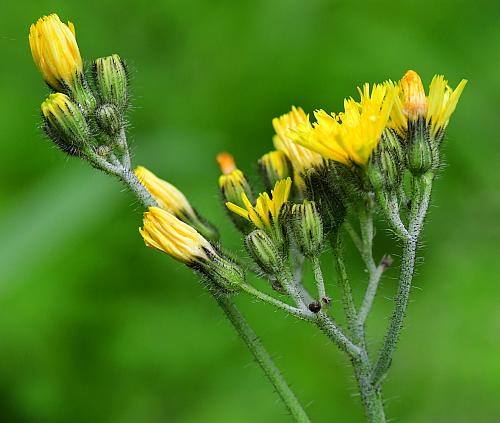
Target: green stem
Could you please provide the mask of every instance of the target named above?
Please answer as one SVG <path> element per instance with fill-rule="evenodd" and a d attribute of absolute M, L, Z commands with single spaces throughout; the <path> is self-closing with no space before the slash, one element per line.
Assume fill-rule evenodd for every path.
<path fill-rule="evenodd" d="M 394 307 L 382 348 L 381 348 L 373 376 L 373 384 L 379 386 L 386 374 L 391 364 L 394 351 L 399 339 L 402 328 L 411 289 L 415 263 L 416 252 L 418 240 L 427 211 L 430 199 L 432 188 L 433 174 L 426 174 L 419 179 L 422 189 L 415 189 L 412 200 L 412 209 L 410 213 L 409 233 L 403 244 L 403 249 L 398 291 L 396 295 Z"/>
<path fill-rule="evenodd" d="M 358 315 L 358 321 L 360 325 L 364 325 L 368 316 L 374 301 L 377 291 L 380 280 L 386 266 L 382 263 L 374 269 L 370 271 L 370 275 L 368 283 L 363 300 Z"/>
<path fill-rule="evenodd" d="M 362 329 L 357 322 L 357 313 L 354 302 L 347 272 L 344 261 L 342 243 L 340 235 L 339 233 L 336 239 L 332 241 L 332 246 L 335 264 L 342 292 L 342 298 L 344 310 L 351 335 L 356 343 L 362 342 L 363 338 Z"/>
<path fill-rule="evenodd" d="M 337 271 L 342 289 L 344 309 L 351 334 L 358 345 L 359 354 L 351 359 L 365 412 L 366 417 L 369 423 L 381 423 L 385 422 L 385 416 L 382 398 L 380 390 L 372 384 L 372 370 L 365 344 L 365 337 L 363 325 L 359 323 L 359 321 L 353 299 L 350 285 L 343 257 L 343 249 L 340 236 L 335 240 L 331 240 L 336 264 Z M 373 238 L 370 234 L 369 239 Z M 363 237 L 364 241 L 368 238 Z"/>
<path fill-rule="evenodd" d="M 252 296 L 261 301 L 269 304 L 281 309 L 294 316 L 304 320 L 312 320 L 314 314 L 308 310 L 300 309 L 292 306 L 264 293 L 250 285 L 245 283 L 245 284 L 240 285 L 241 289 Z"/>
<path fill-rule="evenodd" d="M 323 275 L 322 273 L 319 256 L 317 255 L 311 257 L 311 261 L 313 269 L 314 277 L 316 282 L 319 299 L 320 303 L 323 303 L 323 301 L 329 302 L 326 292 Z"/>
<path fill-rule="evenodd" d="M 283 376 L 262 344 L 260 340 L 231 300 L 226 296 L 216 292 L 212 292 L 215 299 L 224 312 L 226 316 L 232 324 L 238 334 L 243 340 L 278 393 L 287 408 L 296 421 L 300 423 L 306 422 L 310 422 L 309 418 L 295 395 L 286 382 Z"/>

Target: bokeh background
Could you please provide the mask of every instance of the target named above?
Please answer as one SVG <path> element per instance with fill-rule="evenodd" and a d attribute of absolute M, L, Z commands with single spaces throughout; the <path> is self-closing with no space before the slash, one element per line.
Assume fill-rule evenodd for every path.
<path fill-rule="evenodd" d="M 194 205 L 222 229 L 225 243 L 237 252 L 243 249 L 218 200 L 214 157 L 220 150 L 231 150 L 246 173 L 256 176 L 255 159 L 271 148 L 271 119 L 296 104 L 310 111 L 317 107 L 338 111 L 345 96 L 356 95 L 357 84 L 399 78 L 410 67 L 420 72 L 426 84 L 436 72 L 445 74 L 454 87 L 462 77 L 470 80 L 449 127 L 446 151 L 447 167 L 436 187 L 406 326 L 385 391 L 388 417 L 400 422 L 500 422 L 500 198 L 498 168 L 500 161 L 500 3 L 493 1 L 346 2 L 320 0 L 298 1 L 114 1 L 90 2 L 33 0 L 1 3 L 0 130 L 0 421 L 5 422 L 287 422 L 291 420 L 254 361 L 192 273 L 160 253 L 145 248 L 138 234 L 142 209 L 119 183 L 56 150 L 41 134 L 39 106 L 47 91 L 31 60 L 27 39 L 28 26 L 41 15 L 53 12 L 75 23 L 81 53 L 87 60 L 117 52 L 129 61 L 135 109 L 130 114 L 130 136 L 136 164 L 144 164 L 185 191 Z M 361 422 L 363 417 L 349 363 L 320 333 L 244 296 L 237 301 L 262 338 L 315 421 Z M 394 270 L 384 281 L 369 323 L 371 347 L 379 346 L 396 283 Z M 399 251 L 381 225 L 377 238 L 377 256 L 387 252 L 397 257 Z M 360 262 L 352 255 L 350 262 L 357 294 L 365 282 Z M 333 282 L 334 308 L 340 309 Z"/>

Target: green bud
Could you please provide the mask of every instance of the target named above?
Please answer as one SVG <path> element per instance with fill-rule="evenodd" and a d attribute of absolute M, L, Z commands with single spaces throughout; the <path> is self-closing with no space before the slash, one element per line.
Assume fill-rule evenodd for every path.
<path fill-rule="evenodd" d="M 273 151 L 264 155 L 259 159 L 258 164 L 266 189 L 269 190 L 273 189 L 276 183 L 281 180 L 293 175 L 293 171 L 290 162 L 285 153 L 281 151 Z"/>
<path fill-rule="evenodd" d="M 324 236 L 322 219 L 315 202 L 304 200 L 303 204 L 295 204 L 292 208 L 292 217 L 289 222 L 291 234 L 296 244 L 303 255 L 307 257 L 312 257 L 318 255 L 321 250 Z"/>
<path fill-rule="evenodd" d="M 434 145 L 430 137 L 429 132 L 424 119 L 422 118 L 408 126 L 408 141 L 406 153 L 406 159 L 407 167 L 413 175 L 421 175 L 425 173 L 433 167 L 438 166 L 439 161 L 438 152 L 438 146 Z"/>
<path fill-rule="evenodd" d="M 283 269 L 284 259 L 275 243 L 265 231 L 258 229 L 251 232 L 245 239 L 245 245 L 248 252 L 254 261 L 265 274 L 273 276 L 279 274 Z"/>
<path fill-rule="evenodd" d="M 128 106 L 128 79 L 127 70 L 125 64 L 116 53 L 111 56 L 97 59 L 94 63 L 93 70 L 94 78 L 97 90 L 99 94 L 101 102 L 114 104 L 121 112 Z"/>
<path fill-rule="evenodd" d="M 71 87 L 69 90 L 71 96 L 81 107 L 85 115 L 91 113 L 95 110 L 97 104 L 96 99 L 93 94 L 88 85 L 87 81 L 83 75 L 79 78 L 75 79 L 75 83 Z"/>
<path fill-rule="evenodd" d="M 304 181 L 306 189 L 306 198 L 315 202 L 322 219 L 324 232 L 327 234 L 338 229 L 342 223 L 345 217 L 346 211 L 344 204 L 344 199 L 340 190 L 340 185 L 336 183 L 336 179 L 333 166 L 324 166 L 317 168 L 311 168 L 304 171 L 301 175 Z M 338 179 L 346 181 L 345 177 Z"/>
<path fill-rule="evenodd" d="M 44 128 L 47 134 L 55 143 L 60 148 L 68 154 L 77 156 L 82 154 L 82 151 L 89 140 L 90 132 L 89 127 L 83 114 L 79 106 L 70 99 L 67 95 L 60 93 L 51 94 L 42 104 L 41 108 L 45 123 Z"/>
<path fill-rule="evenodd" d="M 372 155 L 367 170 L 367 175 L 375 191 L 384 190 L 391 192 L 395 192 L 402 182 L 404 153 L 401 144 L 392 130 L 386 128 L 377 148 Z"/>
<path fill-rule="evenodd" d="M 119 133 L 123 126 L 123 122 L 122 115 L 114 105 L 110 104 L 105 104 L 98 107 L 95 113 L 96 120 L 100 128 L 104 131 L 110 136 L 114 136 Z"/>

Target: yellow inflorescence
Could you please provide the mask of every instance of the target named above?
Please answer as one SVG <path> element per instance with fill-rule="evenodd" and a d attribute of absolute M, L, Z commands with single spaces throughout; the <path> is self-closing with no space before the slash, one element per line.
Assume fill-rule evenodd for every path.
<path fill-rule="evenodd" d="M 348 165 L 354 163 L 361 166 L 366 165 L 372 152 L 377 146 L 383 131 L 387 124 L 395 96 L 395 87 L 389 83 L 384 84 L 375 84 L 370 92 L 370 84 L 364 84 L 363 89 L 359 89 L 361 101 L 357 102 L 351 98 L 344 101 L 344 112 L 337 114 L 327 114 L 324 110 L 319 110 L 314 113 L 316 121 L 312 126 L 307 123 L 300 125 L 294 130 L 290 131 L 290 135 L 294 142 L 314 151 L 326 158 Z"/>
<path fill-rule="evenodd" d="M 45 118 L 48 118 L 52 116 L 57 116 L 61 117 L 64 115 L 68 115 L 71 111 L 70 109 L 74 106 L 70 98 L 64 94 L 60 93 L 55 93 L 49 95 L 47 99 L 42 103 L 41 108 L 42 113 Z"/>
<path fill-rule="evenodd" d="M 276 149 L 284 152 L 287 156 L 296 172 L 300 173 L 305 169 L 321 165 L 322 161 L 322 157 L 318 154 L 293 142 L 290 136 L 290 131 L 295 129 L 300 126 L 310 126 L 309 119 L 301 107 L 297 108 L 293 106 L 290 112 L 279 117 L 273 119 L 272 123 L 277 135 L 273 138 L 273 142 Z"/>
<path fill-rule="evenodd" d="M 463 79 L 454 91 L 442 75 L 436 75 L 432 80 L 429 88 L 428 105 L 428 109 L 426 118 L 426 122 L 430 125 L 434 135 L 441 129 L 445 129 L 462 93 L 467 81 Z"/>
<path fill-rule="evenodd" d="M 242 192 L 242 198 L 245 208 L 240 207 L 233 203 L 228 202 L 226 205 L 228 209 L 250 221 L 257 227 L 261 229 L 269 228 L 277 222 L 282 207 L 288 200 L 292 183 L 290 178 L 276 182 L 274 189 L 271 192 L 271 197 L 266 193 L 260 193 L 255 206 L 252 206 L 246 195 Z"/>
<path fill-rule="evenodd" d="M 83 74 L 83 64 L 75 36 L 75 32 L 74 25 L 69 21 L 67 25 L 61 22 L 57 14 L 42 17 L 30 27 L 29 42 L 33 58 L 45 81 L 56 91 L 64 91 L 64 85 L 70 86 L 74 83 L 75 76 Z"/>
<path fill-rule="evenodd" d="M 143 226 L 139 231 L 148 247 L 155 248 L 168 254 L 175 259 L 184 263 L 189 264 L 199 260 L 207 260 L 208 258 L 206 251 L 211 251 L 215 253 L 210 243 L 197 232 L 194 228 L 183 222 L 167 211 L 156 207 L 150 207 L 148 211 L 144 213 Z"/>
<path fill-rule="evenodd" d="M 243 187 L 247 182 L 245 177 L 242 171 L 238 169 L 234 169 L 233 171 L 227 174 L 223 174 L 219 176 L 219 187 L 222 189 L 227 189 L 228 186 L 239 187 Z"/>
<path fill-rule="evenodd" d="M 425 119 L 428 126 L 430 126 L 432 135 L 435 136 L 441 129 L 445 129 L 451 116 L 455 109 L 459 99 L 467 82 L 466 80 L 462 80 L 454 91 L 442 75 L 435 75 L 431 82 L 428 96 L 426 97 L 424 88 L 419 75 L 410 69 L 404 76 L 399 83 L 399 94 L 396 99 L 391 114 L 391 126 L 402 134 L 408 127 L 408 121 L 414 121 L 420 117 Z"/>
<path fill-rule="evenodd" d="M 289 167 L 286 154 L 282 151 L 276 150 L 278 151 L 272 151 L 263 155 L 259 161 L 262 165 L 273 170 L 280 180 L 288 177 Z"/>
<path fill-rule="evenodd" d="M 159 178 L 145 167 L 139 166 L 133 171 L 139 180 L 163 209 L 167 210 L 183 220 L 197 216 L 187 199 L 181 191 L 171 184 Z"/>

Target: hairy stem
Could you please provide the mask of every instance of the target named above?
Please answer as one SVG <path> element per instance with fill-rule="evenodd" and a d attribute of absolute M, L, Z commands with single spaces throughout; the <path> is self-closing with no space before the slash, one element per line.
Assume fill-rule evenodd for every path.
<path fill-rule="evenodd" d="M 382 348 L 381 348 L 373 376 L 373 384 L 379 386 L 386 374 L 391 364 L 394 351 L 400 336 L 402 328 L 411 289 L 415 263 L 416 252 L 418 240 L 427 211 L 430 199 L 432 188 L 433 175 L 429 173 L 424 175 L 417 181 L 422 189 L 415 189 L 412 200 L 412 209 L 410 213 L 409 232 L 407 238 L 404 240 L 398 290 L 395 299 L 394 307 Z"/>
<path fill-rule="evenodd" d="M 269 380 L 273 385 L 286 407 L 298 423 L 311 422 L 297 398 L 286 382 L 283 376 L 274 363 L 271 357 L 255 333 L 229 297 L 218 293 L 213 293 L 214 297 L 228 319 L 232 324 L 238 334 L 243 340 L 266 375 Z"/>
<path fill-rule="evenodd" d="M 350 333 L 355 342 L 359 343 L 363 341 L 362 327 L 359 326 L 357 322 L 357 313 L 353 298 L 348 276 L 344 260 L 342 243 L 340 235 L 339 233 L 336 239 L 332 240 L 332 245 L 335 264 L 342 292 L 342 299 L 346 318 Z"/>
<path fill-rule="evenodd" d="M 321 269 L 319 256 L 315 255 L 315 256 L 311 257 L 311 261 L 313 269 L 314 277 L 316 282 L 319 299 L 320 302 L 325 301 L 329 301 L 327 298 L 323 275 Z"/>
<path fill-rule="evenodd" d="M 360 325 L 364 325 L 368 316 L 374 301 L 377 291 L 380 280 L 383 273 L 386 267 L 385 264 L 381 263 L 374 269 L 369 271 L 370 275 L 368 283 L 363 300 L 358 315 L 358 322 Z"/>
<path fill-rule="evenodd" d="M 240 285 L 241 289 L 252 296 L 261 301 L 272 305 L 283 310 L 292 315 L 301 319 L 310 320 L 314 317 L 313 313 L 308 310 L 301 309 L 294 307 L 279 300 L 262 292 L 247 283 Z"/>

